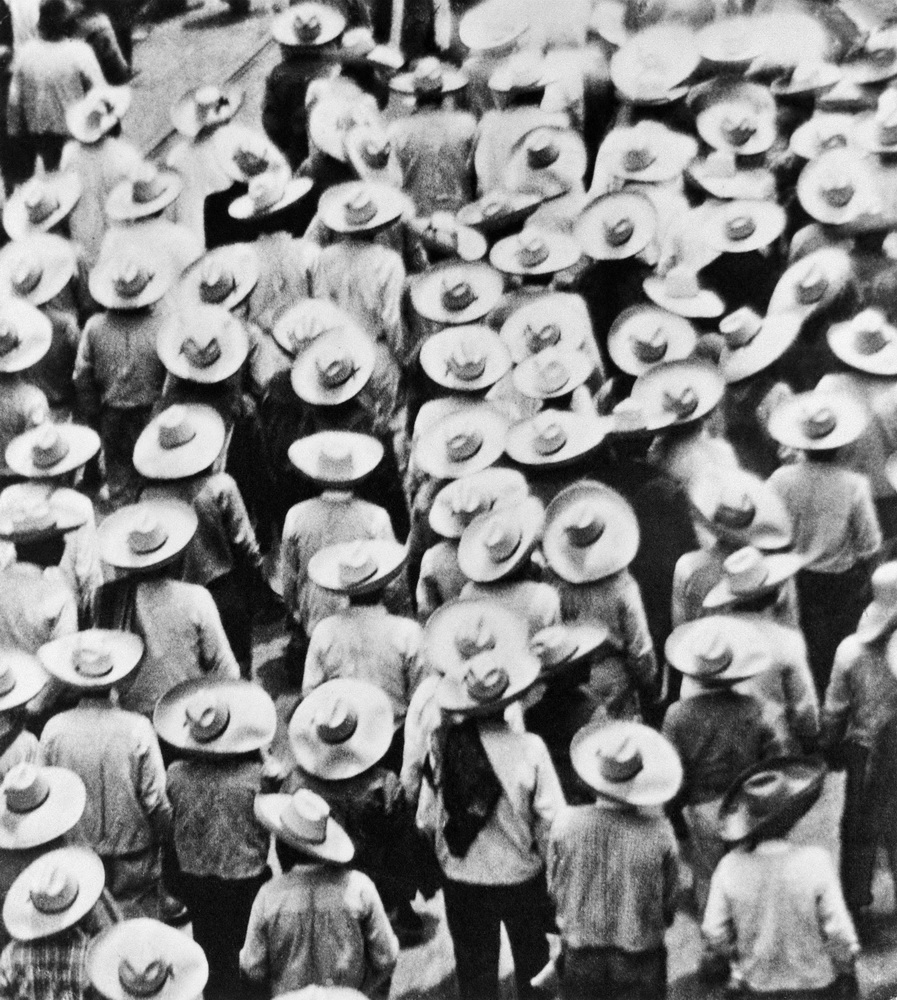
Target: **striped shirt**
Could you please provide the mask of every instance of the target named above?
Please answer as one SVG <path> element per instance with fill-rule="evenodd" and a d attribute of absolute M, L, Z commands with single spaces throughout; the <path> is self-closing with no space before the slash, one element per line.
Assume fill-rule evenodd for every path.
<path fill-rule="evenodd" d="M 86 971 L 86 954 L 91 940 L 81 929 L 75 928 L 62 934 L 30 942 L 13 941 L 7 945 L 0 957 L 0 996 L 14 1000 L 79 1000 L 92 993 Z"/>

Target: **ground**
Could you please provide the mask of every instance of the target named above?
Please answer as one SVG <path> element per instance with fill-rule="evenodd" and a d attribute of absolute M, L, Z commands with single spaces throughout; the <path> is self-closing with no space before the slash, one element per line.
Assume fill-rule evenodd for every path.
<path fill-rule="evenodd" d="M 169 109 L 183 91 L 206 82 L 238 82 L 247 92 L 239 118 L 258 123 L 264 77 L 280 56 L 268 32 L 270 13 L 262 0 L 256 0 L 249 16 L 233 19 L 227 6 L 217 0 L 207 0 L 206 5 L 185 15 L 148 27 L 148 35 L 136 46 L 135 65 L 139 72 L 134 82 L 134 101 L 125 122 L 125 134 L 146 153 L 159 152 L 172 140 Z M 416 904 L 427 917 L 428 939 L 422 947 L 402 952 L 390 995 L 395 998 L 454 998 L 453 956 L 439 897 L 431 904 Z M 860 964 L 862 995 L 867 1000 L 891 1000 L 897 996 L 897 920 L 890 881 L 882 870 L 877 878 L 875 916 Z M 672 1000 L 695 1000 L 717 996 L 694 976 L 700 952 L 695 917 L 682 912 L 670 932 L 668 942 Z M 285 677 L 281 660 L 283 640 L 278 638 L 278 623 L 273 619 L 259 623 L 254 669 L 257 678 L 276 698 L 281 719 L 279 751 L 286 754 L 284 729 L 298 696 Z M 837 852 L 837 833 L 843 795 L 843 778 L 831 775 L 820 802 L 800 824 L 799 835 L 809 842 L 820 843 Z M 893 0 L 851 0 L 852 5 L 866 10 L 893 9 Z M 507 976 L 511 964 L 505 953 L 502 966 Z M 508 996 L 513 993 L 509 980 L 505 983 Z"/>

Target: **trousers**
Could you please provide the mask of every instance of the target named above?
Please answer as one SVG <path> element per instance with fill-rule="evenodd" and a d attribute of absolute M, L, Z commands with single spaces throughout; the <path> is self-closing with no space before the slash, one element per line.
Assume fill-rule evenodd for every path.
<path fill-rule="evenodd" d="M 560 971 L 561 993 L 563 1000 L 594 1000 L 599 997 L 603 1000 L 663 1000 L 667 992 L 667 950 L 662 946 L 645 952 L 630 952 L 611 947 L 577 948 L 563 950 Z"/>

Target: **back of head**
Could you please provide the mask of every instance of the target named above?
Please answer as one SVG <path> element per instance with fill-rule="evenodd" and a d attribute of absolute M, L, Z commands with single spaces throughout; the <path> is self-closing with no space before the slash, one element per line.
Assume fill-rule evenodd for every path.
<path fill-rule="evenodd" d="M 73 16 L 72 10 L 67 0 L 43 0 L 39 9 L 38 28 L 40 36 L 44 39 L 50 41 L 57 41 L 71 36 Z"/>

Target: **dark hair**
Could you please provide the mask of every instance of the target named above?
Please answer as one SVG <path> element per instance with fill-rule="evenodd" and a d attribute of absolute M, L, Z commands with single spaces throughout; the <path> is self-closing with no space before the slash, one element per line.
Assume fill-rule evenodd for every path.
<path fill-rule="evenodd" d="M 66 0 L 43 0 L 39 10 L 38 29 L 40 36 L 44 39 L 50 41 L 57 41 L 70 37 L 73 21 L 71 8 Z"/>
<path fill-rule="evenodd" d="M 58 566 L 62 559 L 65 547 L 65 538 L 61 534 L 49 538 L 36 541 L 15 543 L 16 556 L 20 562 L 31 563 L 45 568 L 53 566 Z"/>

